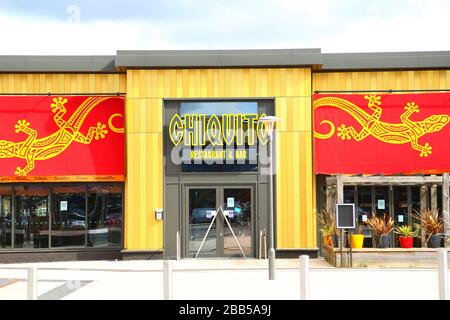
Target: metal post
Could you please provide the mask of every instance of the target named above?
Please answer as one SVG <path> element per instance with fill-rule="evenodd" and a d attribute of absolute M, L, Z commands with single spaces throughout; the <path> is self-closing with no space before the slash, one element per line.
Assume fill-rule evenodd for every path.
<path fill-rule="evenodd" d="M 343 175 L 339 173 L 336 177 L 336 198 L 337 204 L 343 204 L 344 202 L 344 186 Z M 343 229 L 340 229 L 340 268 L 344 267 L 344 260 L 343 249 L 345 245 L 345 233 Z M 336 214 L 337 216 L 337 211 Z"/>
<path fill-rule="evenodd" d="M 31 267 L 29 268 L 28 269 L 28 276 L 27 287 L 28 285 L 27 292 L 27 296 L 28 300 L 37 300 L 37 268 L 35 267 Z"/>
<path fill-rule="evenodd" d="M 449 201 L 449 184 L 450 186 L 449 180 L 449 176 L 448 172 L 443 174 L 442 195 L 442 211 L 444 226 L 444 247 L 447 247 L 447 243 L 449 230 L 450 216 L 449 212 L 450 208 Z"/>
<path fill-rule="evenodd" d="M 300 300 L 309 300 L 309 256 L 305 255 L 301 255 L 303 256 L 300 256 Z"/>
<path fill-rule="evenodd" d="M 420 209 L 421 211 L 425 209 L 427 209 L 427 185 L 422 185 L 420 189 Z M 421 240 L 421 246 L 423 247 L 427 247 L 426 236 L 425 231 L 423 227 L 423 225 L 421 222 L 421 230 L 420 234 Z"/>
<path fill-rule="evenodd" d="M 176 247 L 177 253 L 176 251 L 177 260 L 180 260 L 181 259 L 181 255 L 180 248 L 181 247 L 180 242 L 181 242 L 180 239 L 180 232 L 178 229 L 176 236 Z"/>
<path fill-rule="evenodd" d="M 350 228 L 349 230 L 348 240 L 349 244 L 349 266 L 351 269 L 352 265 L 352 231 Z"/>
<path fill-rule="evenodd" d="M 448 300 L 448 268 L 447 253 L 447 249 L 443 248 L 438 250 L 438 270 L 439 292 L 439 299 L 442 300 Z"/>
<path fill-rule="evenodd" d="M 268 259 L 267 258 L 267 232 L 265 228 L 264 230 L 263 236 L 264 238 L 263 244 L 264 246 L 264 260 Z"/>
<path fill-rule="evenodd" d="M 258 258 L 261 259 L 262 259 L 262 247 L 263 235 L 262 230 L 260 230 L 259 239 L 259 251 Z"/>
<path fill-rule="evenodd" d="M 172 296 L 173 290 L 173 273 L 172 266 L 173 262 L 170 260 L 164 260 L 163 277 L 163 299 L 166 300 L 172 300 L 173 298 L 173 294 Z"/>
<path fill-rule="evenodd" d="M 340 229 L 340 266 L 342 269 L 343 265 L 343 250 L 344 236 L 343 229 Z"/>
<path fill-rule="evenodd" d="M 272 133 L 268 134 L 269 154 L 270 152 L 269 159 L 270 161 L 269 166 L 269 215 L 268 219 L 269 225 L 269 236 L 270 240 L 269 255 L 269 280 L 275 280 L 275 260 L 274 237 L 274 228 L 273 223 L 274 225 L 273 212 L 273 163 L 272 165 L 273 159 L 273 152 Z"/>

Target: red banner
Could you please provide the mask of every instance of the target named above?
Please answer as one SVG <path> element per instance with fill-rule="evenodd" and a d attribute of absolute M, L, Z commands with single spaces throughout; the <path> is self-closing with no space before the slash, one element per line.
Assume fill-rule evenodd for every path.
<path fill-rule="evenodd" d="M 124 181 L 124 99 L 120 97 L 80 96 L 29 96 L 25 97 L 11 96 L 0 97 L 0 182 L 19 181 Z"/>
<path fill-rule="evenodd" d="M 450 93 L 423 93 L 419 94 L 345 94 L 335 95 L 317 94 L 313 96 L 314 124 L 314 142 L 315 172 L 326 174 L 413 174 L 417 173 L 430 174 L 436 174 L 450 171 L 450 150 L 449 146 L 450 130 Z"/>

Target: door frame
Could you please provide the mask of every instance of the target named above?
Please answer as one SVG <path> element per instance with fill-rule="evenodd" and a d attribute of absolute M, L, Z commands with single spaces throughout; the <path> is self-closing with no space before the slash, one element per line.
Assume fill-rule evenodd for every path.
<path fill-rule="evenodd" d="M 256 247 L 257 242 L 255 236 L 258 223 L 257 221 L 255 204 L 256 194 L 255 196 L 256 190 L 255 184 L 250 183 L 246 184 L 194 184 L 191 183 L 187 184 L 183 184 L 182 190 L 183 194 L 182 210 L 180 234 L 181 242 L 181 258 L 195 258 L 190 256 L 189 255 L 189 191 L 192 189 L 216 189 L 216 210 L 223 201 L 224 195 L 224 189 L 250 189 L 251 195 L 251 232 L 252 236 L 251 245 L 251 255 L 245 257 L 255 257 Z M 215 255 L 204 256 L 200 258 L 232 258 L 223 254 L 224 250 L 223 232 L 225 227 L 223 218 L 218 217 L 216 220 L 216 232 L 222 232 L 222 240 L 216 239 L 217 246 Z"/>

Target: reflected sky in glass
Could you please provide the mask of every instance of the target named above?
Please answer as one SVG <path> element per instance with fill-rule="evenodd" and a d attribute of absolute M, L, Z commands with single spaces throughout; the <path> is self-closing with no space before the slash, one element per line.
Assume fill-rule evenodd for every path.
<path fill-rule="evenodd" d="M 183 116 L 186 114 L 204 114 L 208 116 L 214 114 L 218 116 L 225 114 L 257 114 L 257 102 L 251 101 L 245 102 L 241 101 L 239 102 L 182 102 L 180 109 L 180 115 Z"/>

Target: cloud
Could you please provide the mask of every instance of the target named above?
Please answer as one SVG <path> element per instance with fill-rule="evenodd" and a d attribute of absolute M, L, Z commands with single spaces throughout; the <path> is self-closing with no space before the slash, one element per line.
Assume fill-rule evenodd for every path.
<path fill-rule="evenodd" d="M 205 0 L 153 1 L 145 4 L 143 0 L 129 1 L 140 6 L 125 6 L 124 2 L 107 5 L 104 0 L 97 2 L 79 0 L 74 8 L 69 6 L 72 1 L 63 1 L 64 5 L 54 8 L 45 0 L 40 1 L 41 6 L 20 0 L 8 1 L 3 0 L 0 12 L 0 27 L 1 32 L 0 54 L 59 54 L 115 54 L 116 50 L 133 49 L 234 49 L 267 48 L 322 48 L 324 52 L 352 52 L 418 50 L 449 50 L 447 32 L 450 28 L 450 2 L 445 0 L 342 0 L 338 1 L 324 0 L 307 1 L 303 0 L 249 0 L 245 1 L 229 0 L 209 1 Z"/>
<path fill-rule="evenodd" d="M 346 29 L 335 34 L 326 36 L 306 43 L 306 45 L 320 45 L 323 52 L 358 52 L 415 51 L 450 50 L 447 33 L 450 28 L 450 5 L 447 1 L 441 0 L 424 1 L 417 0 L 413 2 L 415 6 L 419 6 L 420 10 L 413 14 L 400 14 L 388 19 L 376 16 L 366 20 L 350 23 Z"/>
<path fill-rule="evenodd" d="M 84 23 L 75 23 L 41 19 L 23 19 L 0 14 L 0 29 L 3 30 L 0 43 L 0 54 L 22 54 L 26 55 L 37 54 L 64 55 L 90 54 L 95 55 L 114 55 L 118 49 L 171 49 L 170 45 L 165 43 L 161 40 L 158 26 L 136 21 L 126 21 L 122 23 L 116 23 L 112 21 L 104 21 Z"/>

